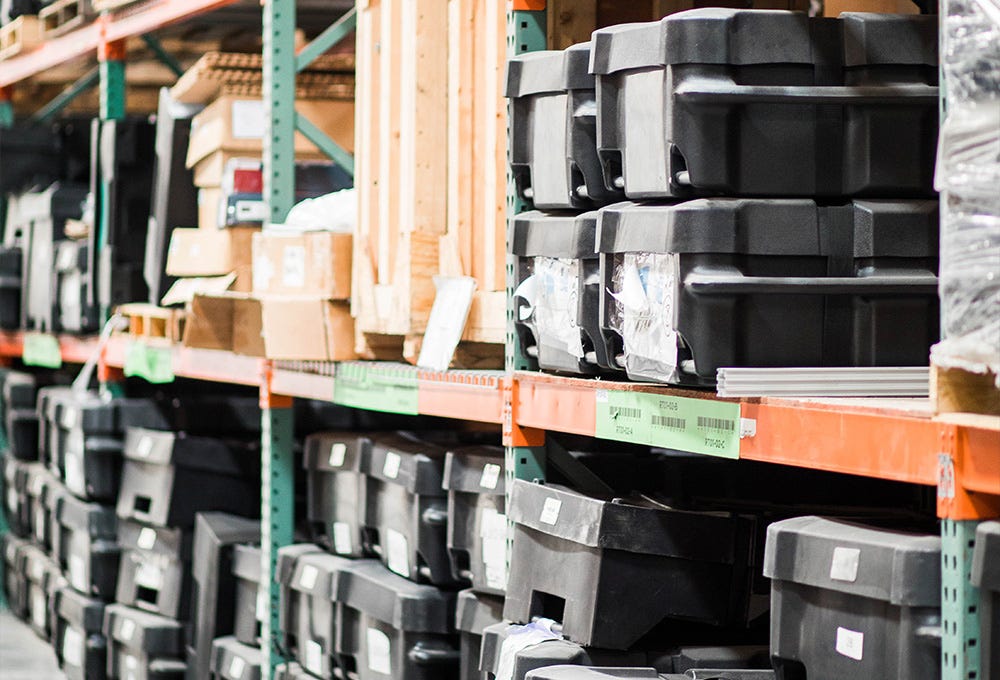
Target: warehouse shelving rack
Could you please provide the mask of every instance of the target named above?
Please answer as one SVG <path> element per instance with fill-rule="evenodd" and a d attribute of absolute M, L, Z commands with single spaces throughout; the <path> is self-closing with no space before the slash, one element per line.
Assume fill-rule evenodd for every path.
<path fill-rule="evenodd" d="M 501 425 L 507 452 L 507 475 L 524 479 L 544 479 L 547 461 L 561 468 L 568 463 L 555 446 L 547 453 L 545 432 L 559 432 L 641 443 L 709 455 L 825 470 L 936 487 L 942 535 L 943 680 L 979 679 L 978 594 L 969 582 L 970 540 L 980 520 L 1000 516 L 1000 425 L 996 419 L 974 416 L 936 417 L 929 399 L 820 399 L 766 398 L 721 399 L 709 392 L 650 385 L 561 377 L 531 372 L 512 332 L 507 333 L 506 371 L 426 371 L 398 364 L 355 362 L 329 365 L 276 362 L 211 350 L 145 345 L 121 335 L 108 340 L 0 331 L 0 357 L 45 366 L 83 363 L 98 356 L 98 376 L 108 383 L 132 374 L 163 382 L 179 377 L 257 387 L 263 409 L 262 474 L 262 521 L 265 567 L 273 577 L 275 551 L 292 541 L 293 513 L 292 403 L 295 398 L 327 400 L 349 406 L 404 414 L 436 416 Z M 297 55 L 291 48 L 296 23 L 294 0 L 267 0 L 264 4 L 264 90 L 271 128 L 265 138 L 265 189 L 272 221 L 281 222 L 292 204 L 293 136 L 297 128 L 346 168 L 353 170 L 353 160 L 293 110 L 294 74 L 353 30 L 354 15 L 351 11 Z M 2 65 L 0 87 L 7 87 L 54 64 L 99 50 L 102 118 L 120 117 L 124 110 L 124 38 L 230 3 L 234 0 L 150 0 L 126 16 L 111 15 Z M 508 49 L 514 53 L 546 48 L 546 0 L 508 0 Z M 266 679 L 281 660 L 276 643 L 278 590 L 273 579 L 264 640 L 271 640 Z M 687 427 L 677 431 L 654 429 L 651 417 L 664 409 L 686 413 Z M 9 90 L 0 89 L 0 124 L 9 124 L 13 118 Z M 698 417 L 728 422 L 724 429 L 698 429 Z M 526 208 L 510 189 L 507 208 L 512 215 Z"/>

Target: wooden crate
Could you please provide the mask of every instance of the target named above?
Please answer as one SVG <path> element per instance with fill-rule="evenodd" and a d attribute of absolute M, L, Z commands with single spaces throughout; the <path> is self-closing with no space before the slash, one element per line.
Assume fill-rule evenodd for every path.
<path fill-rule="evenodd" d="M 97 12 L 110 11 L 114 11 L 132 5 L 138 4 L 142 0 L 91 0 L 93 9 Z"/>
<path fill-rule="evenodd" d="M 117 311 L 128 320 L 128 336 L 134 339 L 169 344 L 180 343 L 184 333 L 185 313 L 183 309 L 167 308 L 145 303 L 130 303 L 118 307 Z"/>
<path fill-rule="evenodd" d="M 956 368 L 947 368 L 931 365 L 931 394 L 935 414 L 942 416 L 950 416 L 956 414 L 976 414 L 982 416 L 1000 417 L 1000 389 L 997 385 L 997 375 L 991 372 L 980 374 Z"/>
<path fill-rule="evenodd" d="M 0 61 L 10 58 L 29 50 L 40 44 L 43 40 L 41 23 L 37 16 L 22 15 L 6 25 L 0 28 Z"/>
<path fill-rule="evenodd" d="M 97 15 L 90 0 L 58 0 L 40 11 L 38 16 L 42 23 L 42 32 L 45 39 L 53 38 L 73 30 L 91 21 Z"/>

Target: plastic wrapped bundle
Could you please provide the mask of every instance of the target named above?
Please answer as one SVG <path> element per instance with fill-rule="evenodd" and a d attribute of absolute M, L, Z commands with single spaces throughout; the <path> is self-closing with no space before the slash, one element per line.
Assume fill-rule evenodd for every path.
<path fill-rule="evenodd" d="M 949 0 L 944 24 L 946 33 L 943 60 L 949 106 L 942 130 L 935 187 L 942 193 L 940 283 L 943 341 L 932 349 L 933 363 L 946 368 L 958 368 L 982 374 L 993 372 L 1000 387 L 1000 214 L 1000 38 L 1000 0 Z"/>

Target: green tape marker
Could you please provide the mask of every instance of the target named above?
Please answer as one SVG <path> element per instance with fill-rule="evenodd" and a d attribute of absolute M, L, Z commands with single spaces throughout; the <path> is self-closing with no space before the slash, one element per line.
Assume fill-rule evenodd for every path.
<path fill-rule="evenodd" d="M 61 368 L 62 362 L 61 349 L 57 338 L 53 335 L 40 333 L 29 333 L 24 336 L 22 362 L 27 365 L 53 369 Z"/>
<path fill-rule="evenodd" d="M 418 415 L 418 384 L 416 371 L 405 367 L 394 367 L 386 368 L 378 364 L 369 365 L 359 362 L 338 364 L 335 376 L 333 401 L 338 404 L 355 408 L 407 415 Z"/>
<path fill-rule="evenodd" d="M 127 348 L 124 366 L 124 372 L 127 377 L 139 377 L 153 384 L 161 384 L 172 383 L 175 379 L 172 363 L 173 356 L 170 348 L 150 346 L 142 342 L 131 342 Z"/>

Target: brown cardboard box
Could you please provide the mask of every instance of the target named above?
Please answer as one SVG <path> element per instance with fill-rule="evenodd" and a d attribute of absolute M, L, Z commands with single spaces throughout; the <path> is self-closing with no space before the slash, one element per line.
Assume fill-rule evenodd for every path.
<path fill-rule="evenodd" d="M 289 233 L 270 231 L 256 234 L 253 239 L 253 292 L 259 295 L 278 295 L 311 296 L 335 300 L 349 300 L 351 291 L 352 234 L 326 232 L 311 232 Z"/>
<path fill-rule="evenodd" d="M 219 98 L 192 119 L 192 127 L 185 166 L 192 168 L 203 159 L 219 151 L 260 158 L 263 148 L 262 140 L 266 130 L 266 118 L 262 100 L 254 98 L 224 96 Z M 353 151 L 354 123 L 354 101 L 326 100 L 297 101 L 297 110 L 348 151 Z M 318 154 L 319 150 L 300 133 L 295 133 L 295 154 Z"/>
<path fill-rule="evenodd" d="M 224 350 L 248 356 L 264 356 L 264 346 L 262 332 L 261 302 L 248 294 L 234 293 L 224 293 L 215 295 L 195 295 L 190 304 L 187 317 L 191 321 L 185 328 L 183 345 L 189 347 Z"/>
<path fill-rule="evenodd" d="M 354 323 L 348 303 L 312 297 L 261 297 L 263 338 L 266 358 L 280 360 L 325 361 L 343 361 L 355 359 L 354 346 Z"/>
<path fill-rule="evenodd" d="M 198 192 L 198 227 L 201 229 L 219 229 L 221 222 L 219 216 L 220 205 L 222 200 L 222 190 L 218 188 L 201 188 Z"/>
<path fill-rule="evenodd" d="M 181 228 L 173 230 L 167 255 L 166 272 L 169 276 L 188 277 L 219 276 L 237 272 L 237 281 L 233 289 L 241 290 L 240 279 L 248 280 L 252 270 L 252 237 L 261 230 L 256 227 L 234 227 L 226 229 Z"/>
<path fill-rule="evenodd" d="M 921 10 L 910 0 L 825 0 L 823 16 L 828 17 L 837 17 L 843 12 L 864 12 L 898 14 L 918 14 Z"/>

